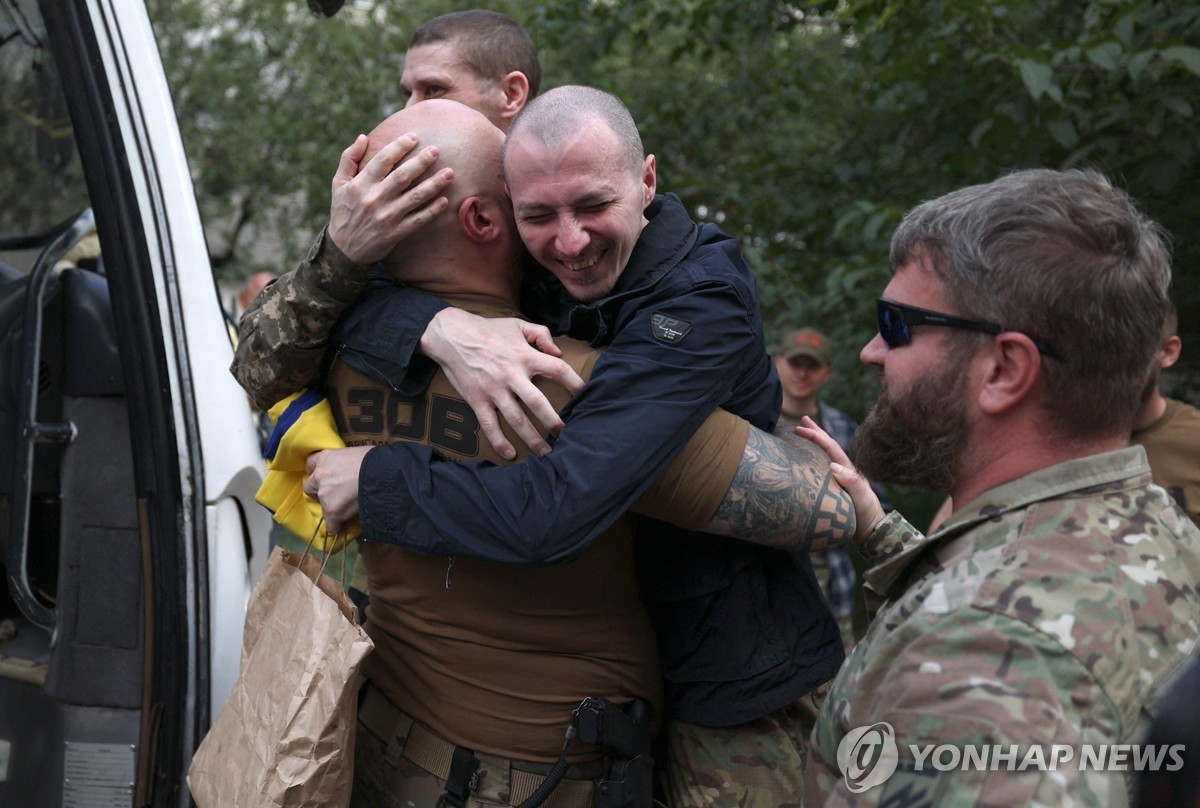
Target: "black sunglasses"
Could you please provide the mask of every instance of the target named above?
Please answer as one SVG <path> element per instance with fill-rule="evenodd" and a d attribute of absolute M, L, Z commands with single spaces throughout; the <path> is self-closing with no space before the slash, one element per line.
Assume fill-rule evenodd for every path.
<path fill-rule="evenodd" d="M 928 325 L 978 331 L 992 335 L 1015 330 L 989 323 L 960 318 L 954 316 L 903 305 L 882 299 L 876 299 L 876 309 L 879 334 L 890 349 L 909 344 L 912 339 L 911 328 L 920 325 Z M 1051 345 L 1029 336 L 1041 354 L 1061 361 L 1060 355 Z"/>

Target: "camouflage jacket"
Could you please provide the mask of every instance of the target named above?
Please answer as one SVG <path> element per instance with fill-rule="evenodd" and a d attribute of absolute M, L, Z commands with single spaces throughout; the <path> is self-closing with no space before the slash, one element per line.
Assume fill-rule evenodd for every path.
<path fill-rule="evenodd" d="M 1126 805 L 1126 775 L 1080 764 L 1086 746 L 1136 742 L 1152 696 L 1182 663 L 1200 632 L 1200 532 L 1151 479 L 1142 448 L 1134 447 L 1057 464 L 989 491 L 952 515 L 938 532 L 924 537 L 893 512 L 864 543 L 863 551 L 872 565 L 866 583 L 888 600 L 832 684 L 812 740 L 805 786 L 806 805 Z"/>
<path fill-rule="evenodd" d="M 366 286 L 372 270 L 355 263 L 341 252 L 323 230 L 304 261 L 292 272 L 281 277 L 263 289 L 240 318 L 237 344 L 231 371 L 260 409 L 266 411 L 275 403 L 317 381 L 321 377 L 329 337 L 335 323 Z"/>

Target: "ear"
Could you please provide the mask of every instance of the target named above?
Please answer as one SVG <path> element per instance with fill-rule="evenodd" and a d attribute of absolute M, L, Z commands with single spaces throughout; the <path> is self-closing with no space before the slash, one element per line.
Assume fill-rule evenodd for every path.
<path fill-rule="evenodd" d="M 1178 360 L 1181 354 L 1182 344 L 1181 338 L 1176 335 L 1173 335 L 1166 339 L 1160 349 L 1160 356 L 1159 367 L 1162 369 L 1167 369 L 1173 366 Z"/>
<path fill-rule="evenodd" d="M 1041 376 L 1040 370 L 1043 359 L 1036 346 L 1028 336 L 1015 332 L 1004 332 L 993 337 L 992 350 L 987 354 L 978 396 L 978 403 L 981 410 L 990 415 L 997 416 L 1002 415 L 1026 401 Z"/>
<path fill-rule="evenodd" d="M 656 166 L 654 154 L 649 154 L 645 159 L 642 176 L 643 188 L 643 211 L 653 200 L 656 193 Z"/>
<path fill-rule="evenodd" d="M 519 71 L 512 71 L 499 80 L 499 86 L 504 98 L 500 117 L 510 123 L 515 116 L 525 105 L 529 99 L 529 82 L 525 74 Z"/>
<path fill-rule="evenodd" d="M 490 200 L 477 196 L 472 196 L 463 200 L 458 209 L 458 223 L 461 230 L 469 240 L 479 243 L 484 243 L 495 240 L 502 233 L 500 208 Z"/>

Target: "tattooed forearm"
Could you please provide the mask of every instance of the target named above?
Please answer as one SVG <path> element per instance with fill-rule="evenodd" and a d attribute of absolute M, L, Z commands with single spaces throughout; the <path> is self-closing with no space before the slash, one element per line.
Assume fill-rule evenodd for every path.
<path fill-rule="evenodd" d="M 828 457 L 815 445 L 788 441 L 752 427 L 742 457 L 728 492 L 705 531 L 773 546 L 798 550 L 823 549 L 851 538 L 855 531 L 855 513 L 851 497 L 837 485 L 830 472 Z"/>

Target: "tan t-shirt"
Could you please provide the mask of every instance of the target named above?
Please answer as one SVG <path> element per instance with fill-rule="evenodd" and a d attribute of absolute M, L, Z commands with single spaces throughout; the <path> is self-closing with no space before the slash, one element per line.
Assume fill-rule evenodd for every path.
<path fill-rule="evenodd" d="M 1164 414 L 1148 428 L 1133 433 L 1132 442 L 1145 448 L 1154 482 L 1167 490 L 1200 528 L 1200 410 L 1186 403 L 1168 398 Z"/>
<path fill-rule="evenodd" d="M 661 720 L 662 701 L 655 640 L 638 591 L 633 548 L 635 517 L 626 513 L 573 563 L 539 566 L 508 565 L 471 559 L 422 556 L 385 542 L 361 542 L 371 593 L 367 628 L 377 648 L 365 665 L 366 676 L 399 708 L 447 740 L 478 752 L 546 764 L 557 759 L 571 713 L 586 696 L 601 696 L 618 703 L 645 698 Z M 453 459 L 503 462 L 474 424 L 469 408 L 439 371 L 423 397 L 408 399 L 337 361 L 327 377 L 328 394 L 347 446 L 411 439 L 432 445 Z M 694 529 L 706 525 L 725 496 L 742 456 L 750 425 L 740 418 L 718 410 L 638 503 L 637 511 Z M 519 317 L 519 312 L 501 301 L 477 295 L 446 299 L 460 308 L 489 317 Z M 586 379 L 601 351 L 562 337 L 556 341 L 570 365 Z M 536 380 L 553 405 L 561 410 L 570 396 L 557 383 Z M 569 759 L 578 762 L 597 757 L 596 751 L 580 747 Z"/>

